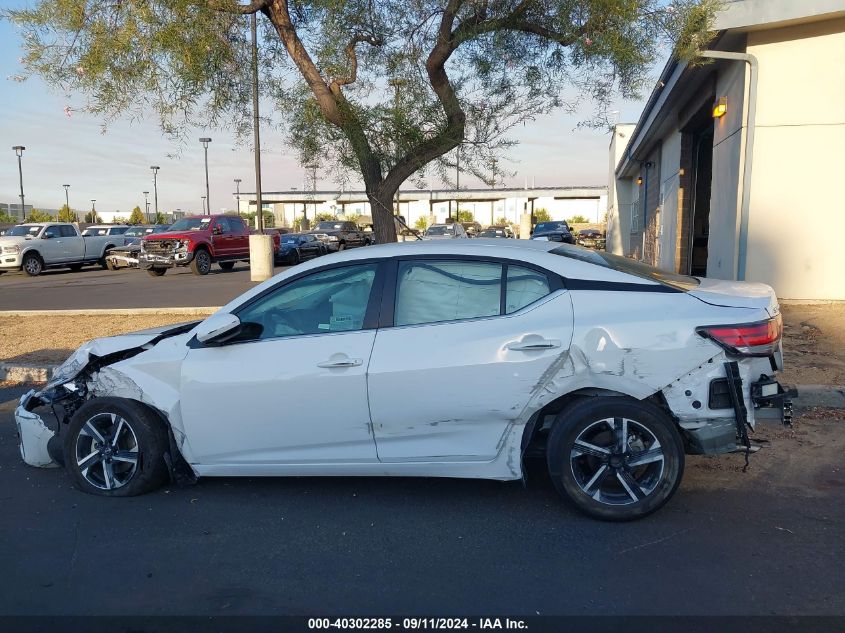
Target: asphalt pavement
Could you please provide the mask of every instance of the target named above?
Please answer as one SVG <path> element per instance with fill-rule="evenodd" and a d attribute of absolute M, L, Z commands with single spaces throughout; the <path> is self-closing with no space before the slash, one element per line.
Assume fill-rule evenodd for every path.
<path fill-rule="evenodd" d="M 62 469 L 34 469 L 20 462 L 11 411 L 22 387 L 0 390 L 0 570 L 0 615 L 72 615 L 401 614 L 444 615 L 628 614 L 711 615 L 762 614 L 845 614 L 845 577 L 843 573 L 845 494 L 841 471 L 841 440 L 820 447 L 807 467 L 827 474 L 809 489 L 788 476 L 795 465 L 785 451 L 754 455 L 753 460 L 784 460 L 767 464 L 766 477 L 741 474 L 739 455 L 722 456 L 701 469 L 690 460 L 686 477 L 676 497 L 659 513 L 636 523 L 612 524 L 593 521 L 564 507 L 537 464 L 530 469 L 527 484 L 468 480 L 347 478 L 206 479 L 191 487 L 167 487 L 150 495 L 121 499 L 98 498 L 74 490 Z M 713 478 L 726 463 L 737 471 Z M 821 423 L 842 426 L 841 418 Z"/>
<path fill-rule="evenodd" d="M 21 272 L 6 272 L 0 276 L 0 310 L 50 310 L 181 307 L 220 307 L 255 285 L 250 279 L 249 264 L 239 262 L 231 272 L 222 272 L 216 264 L 207 276 L 193 275 L 188 268 L 171 269 L 162 277 L 154 277 L 142 270 L 134 269 L 104 270 L 98 267 L 86 267 L 77 273 L 65 269 L 48 270 L 37 277 L 30 277 Z M 276 266 L 276 274 L 286 268 Z"/>

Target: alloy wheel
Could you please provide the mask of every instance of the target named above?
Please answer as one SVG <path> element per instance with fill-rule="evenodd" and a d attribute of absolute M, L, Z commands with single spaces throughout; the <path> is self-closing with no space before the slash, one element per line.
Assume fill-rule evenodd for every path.
<path fill-rule="evenodd" d="M 134 430 L 126 419 L 114 413 L 98 413 L 86 421 L 76 438 L 74 453 L 79 471 L 84 479 L 93 486 L 102 490 L 114 490 L 127 484 L 138 470 L 139 450 L 137 438 Z"/>
<path fill-rule="evenodd" d="M 644 425 L 634 420 L 621 417 L 600 419 L 589 425 L 578 435 L 570 452 L 570 466 L 576 483 L 584 493 L 600 503 L 616 506 L 634 504 L 646 498 L 656 489 L 662 478 L 665 465 L 664 449 L 655 435 Z"/>

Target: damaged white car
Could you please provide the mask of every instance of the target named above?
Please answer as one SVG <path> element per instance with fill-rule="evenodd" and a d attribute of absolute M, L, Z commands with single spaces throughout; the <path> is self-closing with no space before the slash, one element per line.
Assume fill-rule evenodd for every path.
<path fill-rule="evenodd" d="M 254 288 L 202 322 L 96 340 L 79 348 L 41 391 L 25 394 L 16 412 L 24 461 L 37 467 L 62 463 L 80 490 L 101 495 L 124 496 L 148 492 L 170 478 L 179 482 L 205 476 L 424 476 L 521 479 L 526 452 L 543 451 L 553 482 L 564 498 L 591 516 L 613 520 L 637 519 L 661 507 L 675 493 L 683 473 L 685 453 L 714 454 L 737 450 L 762 412 L 788 420 L 789 402 L 773 374 L 782 367 L 780 314 L 774 292 L 766 285 L 692 278 L 669 273 L 621 257 L 553 242 L 482 240 L 408 243 L 357 249 L 297 266 Z M 59 420 L 55 433 L 39 417 L 39 407 L 52 407 Z"/>

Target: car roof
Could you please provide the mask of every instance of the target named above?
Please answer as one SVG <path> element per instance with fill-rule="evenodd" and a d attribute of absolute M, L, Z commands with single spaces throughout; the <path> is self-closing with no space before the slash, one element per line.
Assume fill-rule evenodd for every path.
<path fill-rule="evenodd" d="M 96 224 L 94 225 L 89 225 L 84 228 L 87 229 L 103 229 L 118 228 L 129 227 L 132 225 L 120 224 Z"/>

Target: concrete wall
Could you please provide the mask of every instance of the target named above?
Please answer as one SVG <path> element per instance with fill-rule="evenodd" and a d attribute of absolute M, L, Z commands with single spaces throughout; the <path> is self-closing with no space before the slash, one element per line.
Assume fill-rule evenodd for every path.
<path fill-rule="evenodd" d="M 607 210 L 607 250 L 615 254 L 622 255 L 627 254 L 627 248 L 630 231 L 630 207 L 632 199 L 632 180 L 624 178 L 617 180 L 615 170 L 624 153 L 635 125 L 631 124 L 619 124 L 614 127 L 609 148 L 609 164 Z"/>
<path fill-rule="evenodd" d="M 802 299 L 845 299 L 845 251 L 842 247 L 842 237 L 845 233 L 845 205 L 840 192 L 843 168 L 842 149 L 845 145 L 845 18 L 779 29 L 749 33 L 747 50 L 759 59 L 759 99 L 749 219 L 747 278 L 772 284 L 780 297 Z"/>
<path fill-rule="evenodd" d="M 677 221 L 679 201 L 679 180 L 681 149 L 681 133 L 676 131 L 664 137 L 662 145 L 660 195 L 660 224 L 657 235 L 658 243 L 658 258 L 657 265 L 668 270 L 674 270 L 676 265 L 675 259 L 676 249 Z"/>

